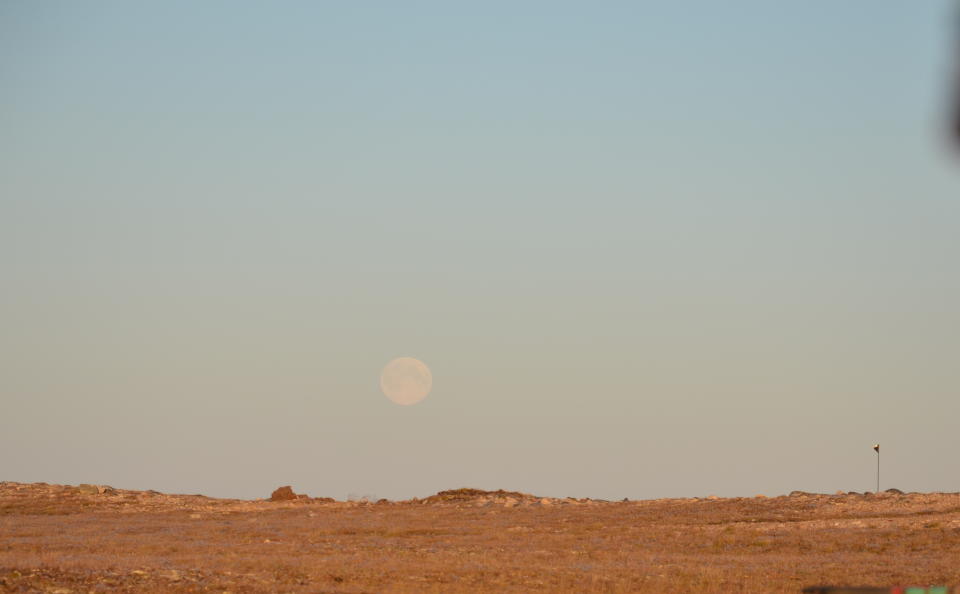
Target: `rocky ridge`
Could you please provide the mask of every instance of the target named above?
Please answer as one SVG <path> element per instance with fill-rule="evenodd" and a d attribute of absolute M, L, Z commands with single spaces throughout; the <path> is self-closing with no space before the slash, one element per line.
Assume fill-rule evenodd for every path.
<path fill-rule="evenodd" d="M 91 484 L 61 485 L 42 483 L 21 483 L 0 481 L 0 514 L 37 514 L 58 515 L 90 511 L 131 512 L 184 510 L 196 513 L 229 513 L 301 506 L 330 506 L 348 508 L 368 506 L 399 506 L 423 505 L 447 507 L 499 507 L 503 508 L 526 507 L 622 505 L 644 505 L 670 503 L 680 505 L 709 504 L 715 507 L 752 501 L 757 505 L 781 501 L 789 507 L 800 510 L 814 504 L 856 506 L 921 504 L 928 500 L 939 507 L 953 498 L 944 499 L 942 494 L 904 493 L 895 489 L 879 493 L 838 493 L 830 495 L 796 491 L 775 498 L 767 496 L 723 498 L 715 496 L 674 499 L 609 501 L 586 498 L 554 498 L 513 491 L 466 488 L 441 491 L 426 498 L 397 501 L 382 499 L 375 502 L 364 499 L 340 501 L 327 497 L 315 497 L 295 493 L 291 486 L 277 488 L 268 499 L 246 500 L 213 498 L 198 494 L 166 494 L 154 490 L 138 491 Z"/>

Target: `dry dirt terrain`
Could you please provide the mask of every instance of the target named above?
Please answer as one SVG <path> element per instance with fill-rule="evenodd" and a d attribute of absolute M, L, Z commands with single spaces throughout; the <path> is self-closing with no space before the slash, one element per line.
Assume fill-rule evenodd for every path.
<path fill-rule="evenodd" d="M 443 492 L 426 499 L 397 502 L 339 502 L 278 492 L 293 499 L 245 501 L 125 490 L 93 485 L 70 486 L 0 482 L 0 591 L 25 592 L 372 592 L 796 592 L 813 585 L 960 585 L 960 494 L 794 494 L 777 498 L 682 499 L 618 502 L 540 498 L 519 493 L 460 490 Z"/>

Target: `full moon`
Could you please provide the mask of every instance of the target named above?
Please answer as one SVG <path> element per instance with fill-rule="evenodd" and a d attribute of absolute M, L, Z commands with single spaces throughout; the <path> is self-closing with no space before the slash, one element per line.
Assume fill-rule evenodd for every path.
<path fill-rule="evenodd" d="M 432 375 L 427 365 L 417 359 L 410 357 L 401 357 L 392 360 L 382 369 L 380 380 L 381 389 L 388 399 L 399 405 L 413 405 L 424 399 L 430 391 L 432 386 Z"/>

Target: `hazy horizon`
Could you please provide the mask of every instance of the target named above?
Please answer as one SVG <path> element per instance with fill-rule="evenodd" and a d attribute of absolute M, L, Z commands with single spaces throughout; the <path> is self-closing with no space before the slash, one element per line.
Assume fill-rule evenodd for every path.
<path fill-rule="evenodd" d="M 0 5 L 0 368 L 0 481 L 86 483 L 242 498 L 266 497 L 280 484 L 317 496 L 369 495 L 399 500 L 464 486 L 562 496 L 620 499 L 874 489 L 875 443 L 882 443 L 881 489 L 960 491 L 957 420 L 960 416 L 960 159 L 945 148 L 956 6 L 948 0 L 775 3 L 747 0 L 721 4 L 694 0 L 675 3 L 242 3 L 6 2 Z M 416 357 L 432 371 L 432 392 L 415 406 L 397 406 L 380 393 L 379 371 L 397 357 Z"/>

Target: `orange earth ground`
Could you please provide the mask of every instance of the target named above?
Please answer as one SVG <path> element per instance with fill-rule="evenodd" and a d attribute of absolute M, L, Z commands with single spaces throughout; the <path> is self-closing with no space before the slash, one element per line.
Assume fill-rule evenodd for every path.
<path fill-rule="evenodd" d="M 0 591 L 78 593 L 109 591 L 142 592 L 569 592 L 797 592 L 812 585 L 960 584 L 960 494 L 815 495 L 798 493 L 778 498 L 682 499 L 618 502 L 540 498 L 520 493 L 461 490 L 443 492 L 427 499 L 396 502 L 340 502 L 302 497 L 289 501 L 213 499 L 198 495 L 174 495 L 83 485 L 78 487 L 0 482 Z"/>

